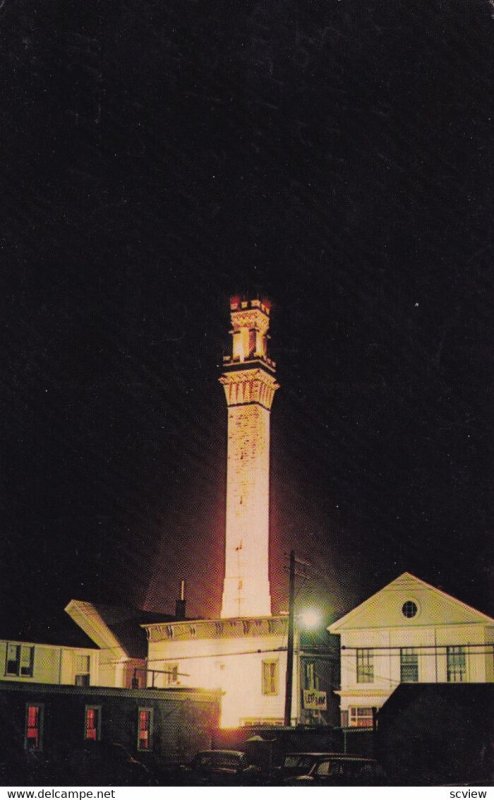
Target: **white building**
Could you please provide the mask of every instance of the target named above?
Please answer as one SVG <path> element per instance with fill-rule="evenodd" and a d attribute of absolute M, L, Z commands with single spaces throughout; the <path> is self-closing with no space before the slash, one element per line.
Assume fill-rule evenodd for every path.
<path fill-rule="evenodd" d="M 481 683 L 494 681 L 494 620 L 486 615 L 406 572 L 330 626 L 329 632 L 340 636 L 341 668 L 340 708 L 342 726 L 368 727 L 372 725 L 373 709 L 379 709 L 399 684 L 404 682 L 445 683 Z"/>
<path fill-rule="evenodd" d="M 186 621 L 146 625 L 149 639 L 148 662 L 148 685 L 156 687 L 170 687 L 179 686 L 221 690 L 223 694 L 221 704 L 221 727 L 226 728 L 247 725 L 282 725 L 284 717 L 287 629 L 287 617 L 271 616 Z M 294 719 L 297 713 L 298 688 L 295 670 L 292 700 Z"/>

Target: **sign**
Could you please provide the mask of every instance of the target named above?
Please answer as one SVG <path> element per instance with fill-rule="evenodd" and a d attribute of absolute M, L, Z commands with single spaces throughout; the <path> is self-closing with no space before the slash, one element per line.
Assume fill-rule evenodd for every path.
<path fill-rule="evenodd" d="M 303 689 L 303 705 L 304 709 L 312 710 L 327 711 L 327 695 L 326 691 L 313 690 Z"/>

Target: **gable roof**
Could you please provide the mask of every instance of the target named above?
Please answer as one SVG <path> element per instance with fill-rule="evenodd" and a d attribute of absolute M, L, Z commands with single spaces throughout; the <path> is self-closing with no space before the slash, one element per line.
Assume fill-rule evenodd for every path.
<path fill-rule="evenodd" d="M 64 610 L 72 619 L 90 638 L 99 648 L 114 650 L 115 657 L 125 656 L 135 658 L 144 658 L 147 654 L 147 645 L 146 632 L 140 627 L 144 623 L 161 622 L 166 619 L 166 615 L 143 611 L 131 607 L 115 606 L 78 600 L 71 600 Z M 171 616 L 167 619 L 176 619 Z"/>
<path fill-rule="evenodd" d="M 494 624 L 494 619 L 420 579 L 408 572 L 405 572 L 341 618 L 329 626 L 328 630 L 332 633 L 350 630 L 399 626 L 463 624 Z M 406 618 L 402 612 L 403 604 L 408 601 L 413 601 L 417 607 L 417 614 L 411 618 Z"/>

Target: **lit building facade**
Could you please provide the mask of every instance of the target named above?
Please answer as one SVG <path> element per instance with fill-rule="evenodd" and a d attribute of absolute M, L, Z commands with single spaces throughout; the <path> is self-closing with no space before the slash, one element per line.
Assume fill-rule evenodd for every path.
<path fill-rule="evenodd" d="M 248 301 L 235 297 L 230 301 L 232 346 L 232 355 L 224 357 L 224 371 L 220 381 L 224 387 L 228 411 L 228 433 L 225 556 L 225 574 L 221 616 L 225 618 L 272 614 L 269 579 L 269 471 L 270 449 L 270 413 L 275 391 L 278 387 L 274 373 L 276 364 L 268 357 L 267 346 L 270 308 L 268 302 L 256 299 Z"/>
<path fill-rule="evenodd" d="M 96 685 L 100 679 L 100 651 L 95 649 L 79 647 L 63 646 L 45 643 L 38 643 L 26 641 L 0 640 L 0 664 L 5 665 L 0 673 L 0 682 L 56 684 L 85 686 Z"/>
<path fill-rule="evenodd" d="M 219 619 L 157 623 L 144 626 L 148 637 L 148 686 L 191 686 L 222 690 L 221 727 L 233 727 L 254 724 L 283 724 L 284 715 L 287 644 L 287 617 L 272 616 L 269 577 L 269 491 L 270 413 L 274 395 L 278 387 L 275 376 L 275 363 L 269 358 L 267 345 L 270 314 L 269 301 L 232 297 L 230 303 L 232 354 L 225 357 L 220 381 L 224 388 L 228 413 L 225 567 L 221 614 Z M 292 704 L 294 721 L 297 714 L 299 692 L 297 659 L 295 659 Z"/>
<path fill-rule="evenodd" d="M 148 639 L 148 685 L 161 688 L 192 687 L 222 691 L 220 725 L 225 728 L 253 725 L 283 725 L 284 712 L 286 664 L 287 616 L 270 616 L 186 621 L 147 625 Z M 295 670 L 292 699 L 293 717 L 296 718 L 299 690 Z"/>
<path fill-rule="evenodd" d="M 341 669 L 340 710 L 342 727 L 371 727 L 373 723 L 373 709 L 379 710 L 400 683 L 482 683 L 494 681 L 494 620 L 486 615 L 408 573 L 404 573 L 329 627 L 330 633 L 340 635 Z"/>

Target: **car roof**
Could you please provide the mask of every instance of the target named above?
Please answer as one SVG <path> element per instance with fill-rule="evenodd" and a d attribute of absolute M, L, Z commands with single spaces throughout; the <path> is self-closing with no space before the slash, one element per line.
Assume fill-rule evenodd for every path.
<path fill-rule="evenodd" d="M 285 753 L 285 757 L 301 756 L 306 756 L 314 758 L 328 758 L 349 759 L 351 760 L 356 759 L 364 761 L 374 761 L 375 759 L 357 754 L 334 752 L 305 752 L 301 751 L 299 752 L 291 752 Z"/>

